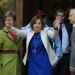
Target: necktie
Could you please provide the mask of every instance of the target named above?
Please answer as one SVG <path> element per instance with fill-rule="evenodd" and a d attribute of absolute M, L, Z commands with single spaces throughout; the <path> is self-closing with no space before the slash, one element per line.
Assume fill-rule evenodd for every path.
<path fill-rule="evenodd" d="M 59 34 L 61 43 L 62 45 L 62 25 L 60 25 Z"/>

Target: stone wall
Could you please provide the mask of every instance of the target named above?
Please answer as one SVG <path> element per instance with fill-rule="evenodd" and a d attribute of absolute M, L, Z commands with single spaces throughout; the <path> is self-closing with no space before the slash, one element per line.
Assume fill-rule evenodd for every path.
<path fill-rule="evenodd" d="M 4 14 L 9 10 L 15 10 L 15 1 L 17 0 L 0 0 L 0 29 L 2 29 L 4 25 L 3 18 Z"/>

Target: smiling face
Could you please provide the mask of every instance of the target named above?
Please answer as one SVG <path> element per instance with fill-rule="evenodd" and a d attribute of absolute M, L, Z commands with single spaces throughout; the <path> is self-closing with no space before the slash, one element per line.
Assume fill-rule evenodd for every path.
<path fill-rule="evenodd" d="M 36 32 L 40 32 L 42 28 L 42 24 L 40 19 L 37 19 L 35 23 L 33 25 L 33 30 Z"/>
<path fill-rule="evenodd" d="M 34 16 L 31 20 L 30 24 L 32 29 L 36 32 L 40 32 L 44 27 L 44 24 L 42 18 L 38 16 Z"/>

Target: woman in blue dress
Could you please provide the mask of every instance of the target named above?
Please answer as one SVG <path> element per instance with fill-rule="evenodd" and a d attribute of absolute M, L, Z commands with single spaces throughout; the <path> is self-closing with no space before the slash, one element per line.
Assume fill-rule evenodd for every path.
<path fill-rule="evenodd" d="M 41 39 L 39 31 L 38 33 L 35 33 L 34 36 L 33 35 L 31 42 L 30 40 L 29 49 L 29 53 L 28 60 L 29 58 L 28 69 L 28 75 L 52 75 L 52 67 L 50 62 L 49 61 L 48 55 L 44 46 Z M 35 50 L 34 51 L 34 49 L 35 49 Z"/>
<path fill-rule="evenodd" d="M 52 66 L 57 60 L 57 58 L 54 52 L 51 47 L 50 43 L 49 42 L 49 37 L 51 38 L 55 38 L 58 34 L 57 26 L 58 24 L 55 25 L 54 23 L 54 26 L 55 30 L 54 31 L 50 31 L 49 28 L 49 27 L 44 28 L 44 25 L 42 20 L 41 17 L 35 16 L 34 16 L 31 21 L 30 23 L 31 27 L 31 29 L 25 30 L 20 30 L 16 28 L 11 26 L 9 21 L 6 26 L 7 26 L 7 28 L 15 34 L 19 36 L 27 38 L 26 45 L 26 53 L 23 60 L 24 66 L 26 63 L 27 58 L 29 62 L 28 63 L 28 75 L 52 75 Z M 59 24 L 59 21 L 58 22 Z"/>

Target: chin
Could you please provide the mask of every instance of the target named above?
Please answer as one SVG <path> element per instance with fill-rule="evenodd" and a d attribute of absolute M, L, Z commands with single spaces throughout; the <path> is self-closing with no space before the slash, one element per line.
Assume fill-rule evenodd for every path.
<path fill-rule="evenodd" d="M 74 24 L 72 22 L 69 23 Z"/>

